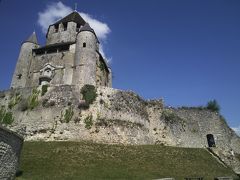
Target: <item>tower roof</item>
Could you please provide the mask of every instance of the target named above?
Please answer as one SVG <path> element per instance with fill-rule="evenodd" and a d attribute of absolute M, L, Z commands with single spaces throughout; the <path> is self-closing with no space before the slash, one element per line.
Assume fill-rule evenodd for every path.
<path fill-rule="evenodd" d="M 88 31 L 93 33 L 94 34 L 96 38 L 98 43 L 100 43 L 97 36 L 95 32 L 90 26 L 87 22 L 84 24 L 85 25 L 81 27 L 79 31 L 79 33 L 84 31 Z"/>
<path fill-rule="evenodd" d="M 28 39 L 24 42 L 30 42 L 36 44 L 38 44 L 37 37 L 35 31 L 28 37 Z"/>
<path fill-rule="evenodd" d="M 95 34 L 94 30 L 92 29 L 88 23 L 85 23 L 84 26 L 83 25 L 80 29 L 80 32 L 85 31 L 89 31 Z"/>
<path fill-rule="evenodd" d="M 53 24 L 57 24 L 71 22 L 75 22 L 81 25 L 84 25 L 86 23 L 84 19 L 82 18 L 78 12 L 75 11 L 73 12 L 61 19 L 55 23 Z"/>

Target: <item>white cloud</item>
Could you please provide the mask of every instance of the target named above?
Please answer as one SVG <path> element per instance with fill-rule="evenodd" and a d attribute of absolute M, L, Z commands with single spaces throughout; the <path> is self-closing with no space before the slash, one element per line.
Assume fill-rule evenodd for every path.
<path fill-rule="evenodd" d="M 47 30 L 49 25 L 53 24 L 53 23 L 71 13 L 74 10 L 70 7 L 65 5 L 60 1 L 58 2 L 52 3 L 48 5 L 47 5 L 46 9 L 41 12 L 38 13 L 38 24 L 39 24 L 41 28 L 43 33 L 46 33 Z M 106 40 L 107 36 L 110 32 L 111 31 L 108 25 L 105 23 L 93 18 L 91 15 L 87 14 L 88 13 L 79 12 L 83 19 L 90 24 L 90 25 L 94 30 L 96 34 L 100 40 Z"/>
<path fill-rule="evenodd" d="M 61 2 L 56 2 L 58 3 L 52 3 L 48 5 L 44 11 L 38 13 L 38 24 L 39 24 L 41 28 L 43 33 L 46 33 L 49 26 L 50 25 L 57 21 L 59 19 L 60 19 L 73 11 L 72 10 L 70 7 L 66 6 Z"/>
<path fill-rule="evenodd" d="M 90 24 L 90 25 L 94 30 L 99 39 L 105 40 L 106 39 L 108 34 L 110 33 L 110 29 L 107 24 L 97 20 L 93 18 L 92 17 L 91 15 L 81 12 L 79 12 L 81 16 L 84 20 Z"/>
<path fill-rule="evenodd" d="M 240 125 L 237 127 L 232 127 L 232 128 L 240 137 Z"/>

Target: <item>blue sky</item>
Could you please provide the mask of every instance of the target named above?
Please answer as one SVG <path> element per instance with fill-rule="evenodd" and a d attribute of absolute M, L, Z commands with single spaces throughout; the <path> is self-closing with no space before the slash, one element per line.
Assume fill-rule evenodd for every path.
<path fill-rule="evenodd" d="M 105 32 L 106 37 L 101 38 L 104 52 L 110 61 L 114 76 L 113 83 L 114 88 L 134 91 L 146 99 L 163 98 L 167 106 L 194 106 L 205 105 L 209 100 L 216 99 L 221 107 L 221 112 L 226 118 L 231 127 L 240 128 L 240 10 L 240 0 L 234 0 L 130 0 L 115 1 L 111 0 L 61 0 L 62 4 L 69 8 L 74 8 L 74 3 L 78 2 L 78 11 L 86 13 L 108 26 L 111 31 Z M 60 1 L 34 0 L 0 0 L 0 20 L 1 24 L 0 35 L 1 44 L 0 53 L 0 90 L 8 89 L 18 56 L 21 44 L 35 29 L 40 43 L 43 45 L 45 41 L 45 35 L 42 31 L 42 27 L 38 24 L 39 12 L 44 12 L 49 5 L 56 5 Z"/>

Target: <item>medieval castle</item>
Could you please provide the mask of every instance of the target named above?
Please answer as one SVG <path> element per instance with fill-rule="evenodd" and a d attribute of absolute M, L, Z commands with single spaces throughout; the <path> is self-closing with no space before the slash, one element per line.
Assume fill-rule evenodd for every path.
<path fill-rule="evenodd" d="M 99 41 L 94 31 L 90 26 L 78 13 L 74 11 L 64 18 L 49 26 L 46 36 L 46 46 L 39 46 L 35 32 L 22 44 L 15 71 L 12 78 L 11 89 L 0 92 L 0 103 L 2 115 L 0 117 L 0 122 L 10 129 L 24 136 L 25 140 L 42 140 L 46 141 L 69 140 L 75 141 L 84 140 L 107 143 L 136 144 L 159 144 L 171 146 L 201 148 L 210 148 L 212 153 L 220 159 L 224 163 L 232 167 L 238 173 L 240 173 L 240 161 L 238 157 L 240 153 L 240 139 L 236 134 L 227 124 L 223 117 L 218 113 L 205 108 L 190 107 L 176 108 L 165 107 L 162 99 L 156 100 L 144 100 L 132 91 L 125 91 L 112 88 L 112 75 L 111 70 L 99 51 Z"/>
<path fill-rule="evenodd" d="M 46 45 L 42 47 L 38 44 L 35 32 L 24 42 L 22 44 L 19 57 L 12 81 L 11 86 L 13 88 L 17 88 L 32 87 L 46 84 L 55 85 L 59 85 L 63 84 L 80 86 L 78 85 L 90 84 L 96 86 L 104 86 L 111 87 L 111 69 L 110 69 L 99 51 L 99 41 L 94 31 L 77 12 L 72 12 L 72 13 L 50 26 L 46 35 Z"/>

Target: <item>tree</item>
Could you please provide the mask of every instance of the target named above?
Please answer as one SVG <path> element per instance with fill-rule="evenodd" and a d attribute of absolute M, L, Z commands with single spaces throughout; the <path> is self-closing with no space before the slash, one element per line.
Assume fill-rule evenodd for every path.
<path fill-rule="evenodd" d="M 216 100 L 214 99 L 215 100 L 210 100 L 207 104 L 206 108 L 214 112 L 219 112 L 220 111 L 220 107 Z"/>

